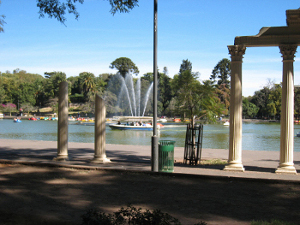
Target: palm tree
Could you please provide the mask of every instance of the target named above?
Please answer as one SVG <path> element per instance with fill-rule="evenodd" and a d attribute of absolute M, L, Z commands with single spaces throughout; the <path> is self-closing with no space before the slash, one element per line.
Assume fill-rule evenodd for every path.
<path fill-rule="evenodd" d="M 85 72 L 79 74 L 80 79 L 80 83 L 81 83 L 84 96 L 87 99 L 89 95 L 90 95 L 95 92 L 96 88 L 95 77 L 93 73 Z"/>

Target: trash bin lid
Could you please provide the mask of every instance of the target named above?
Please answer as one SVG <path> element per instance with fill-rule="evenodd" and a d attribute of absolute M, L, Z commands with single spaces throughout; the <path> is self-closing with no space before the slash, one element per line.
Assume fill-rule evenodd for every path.
<path fill-rule="evenodd" d="M 174 145 L 176 141 L 170 140 L 159 140 L 159 144 L 163 146 L 166 145 Z"/>

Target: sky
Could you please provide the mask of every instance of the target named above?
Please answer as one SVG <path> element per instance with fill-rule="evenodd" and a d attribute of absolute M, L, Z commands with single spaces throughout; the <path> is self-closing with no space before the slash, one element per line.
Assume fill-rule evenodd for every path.
<path fill-rule="evenodd" d="M 86 0 L 76 7 L 80 15 L 77 21 L 73 15 L 67 15 L 67 20 L 64 25 L 53 18 L 39 18 L 38 10 L 35 0 L 2 0 L 0 7 L 0 15 L 5 15 L 4 33 L 0 33 L 0 72 L 12 71 L 18 68 L 25 71 L 42 75 L 46 72 L 60 71 L 66 73 L 67 77 L 72 76 L 77 76 L 82 72 L 90 72 L 97 76 L 103 73 L 116 73 L 117 71 L 108 67 L 118 57 L 129 57 L 139 69 L 141 77 L 144 73 L 153 72 L 153 0 L 139 0 L 139 7 L 134 8 L 130 13 L 117 13 L 113 16 L 110 12 L 110 6 L 108 0 Z M 218 62 L 224 58 L 230 59 L 227 46 L 233 45 L 235 36 L 245 36 L 256 35 L 262 27 L 279 26 L 286 26 L 286 17 L 285 10 L 290 9 L 299 9 L 300 1 L 296 0 L 166 0 L 158 0 L 158 28 L 157 35 L 158 41 L 157 62 L 158 68 L 161 73 L 166 66 L 168 70 L 168 74 L 171 78 L 178 73 L 182 60 L 188 59 L 192 64 L 194 72 L 199 72 L 201 81 L 209 79 L 212 71 Z M 254 92 L 261 89 L 271 81 L 277 83 L 282 82 L 282 58 L 278 47 L 264 47 L 260 48 L 247 48 L 243 61 L 243 96 L 252 96 Z M 300 85 L 300 56 L 296 53 L 294 68 L 295 75 L 294 80 L 295 85 Z"/>

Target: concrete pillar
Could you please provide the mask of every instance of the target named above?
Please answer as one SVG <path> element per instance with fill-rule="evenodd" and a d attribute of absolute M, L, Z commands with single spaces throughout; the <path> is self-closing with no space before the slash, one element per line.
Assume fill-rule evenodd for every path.
<path fill-rule="evenodd" d="M 106 124 L 106 112 L 105 103 L 103 99 L 98 95 L 96 93 L 95 102 L 95 143 L 94 141 L 95 147 L 95 152 L 94 159 L 90 162 L 97 163 L 101 163 L 110 162 L 110 160 L 106 158 L 105 150 L 106 138 L 105 134 Z"/>
<path fill-rule="evenodd" d="M 233 46 L 228 46 L 229 52 L 231 56 L 231 79 L 230 102 L 230 126 L 229 149 L 229 154 L 228 165 L 223 169 L 229 171 L 238 171 L 243 172 L 244 168 L 242 162 L 242 58 L 245 53 L 246 47 L 239 45 L 231 45 Z"/>
<path fill-rule="evenodd" d="M 281 124 L 280 147 L 280 161 L 279 166 L 276 171 L 276 173 L 290 173 L 297 174 L 293 161 L 294 139 L 294 77 L 293 64 L 296 51 L 298 45 L 283 45 L 279 46 L 283 59 L 283 67 L 282 90 L 282 95 L 281 118 Z"/>
<path fill-rule="evenodd" d="M 53 159 L 58 161 L 63 160 L 67 160 L 68 158 L 68 85 L 67 81 L 64 81 L 59 84 L 59 92 L 58 113 L 58 129 L 57 146 L 58 152 L 57 157 Z"/>

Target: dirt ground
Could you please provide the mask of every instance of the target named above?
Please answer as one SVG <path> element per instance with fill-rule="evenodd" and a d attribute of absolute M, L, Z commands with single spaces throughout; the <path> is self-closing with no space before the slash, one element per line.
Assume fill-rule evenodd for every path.
<path fill-rule="evenodd" d="M 209 225 L 221 224 L 226 225 L 249 224 L 254 220 L 269 220 L 276 219 L 300 224 L 300 184 L 288 182 L 268 182 L 244 180 L 229 178 L 217 179 L 185 175 L 141 173 L 125 171 L 103 170 L 81 170 L 53 167 L 41 167 L 18 165 L 0 164 L 0 223 L 9 225 L 14 224 L 81 224 L 81 217 L 88 209 L 95 208 L 111 213 L 129 204 L 146 209 L 159 209 L 179 219 L 182 224 L 194 224 L 203 220 Z"/>

